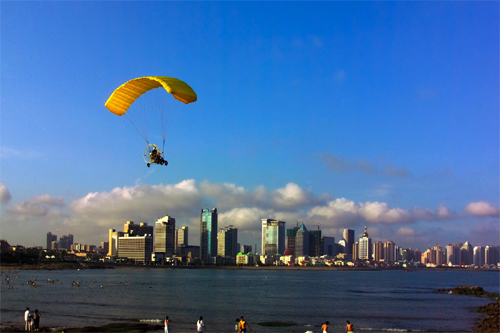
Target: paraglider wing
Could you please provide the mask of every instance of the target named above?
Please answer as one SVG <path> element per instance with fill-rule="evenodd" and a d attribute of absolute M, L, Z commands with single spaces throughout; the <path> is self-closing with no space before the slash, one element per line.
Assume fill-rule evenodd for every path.
<path fill-rule="evenodd" d="M 197 101 L 197 95 L 189 85 L 178 79 L 170 77 L 160 76 L 147 76 L 130 80 L 119 87 L 114 91 L 105 104 L 106 107 L 113 113 L 119 116 L 121 116 L 125 114 L 132 103 L 143 94 L 152 89 L 158 88 L 163 86 L 167 92 L 172 94 L 174 98 L 186 104 L 187 104 Z"/>

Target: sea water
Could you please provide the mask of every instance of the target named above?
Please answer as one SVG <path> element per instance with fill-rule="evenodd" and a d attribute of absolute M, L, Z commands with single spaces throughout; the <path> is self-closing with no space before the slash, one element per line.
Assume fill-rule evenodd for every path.
<path fill-rule="evenodd" d="M 306 269 L 288 270 L 182 269 L 127 268 L 121 269 L 93 270 L 29 271 L 3 272 L 1 288 L 1 320 L 3 328 L 10 325 L 23 326 L 25 308 L 40 309 L 42 327 L 72 327 L 95 326 L 118 322 L 145 322 L 161 324 L 167 314 L 171 320 L 171 332 L 193 332 L 198 318 L 202 315 L 209 332 L 234 332 L 235 319 L 244 316 L 255 332 L 319 332 L 321 324 L 328 320 L 331 332 L 343 332 L 347 320 L 354 324 L 357 332 L 385 332 L 389 331 L 414 332 L 470 332 L 474 324 L 482 315 L 475 313 L 476 307 L 490 303 L 491 299 L 441 293 L 435 293 L 436 289 L 451 288 L 461 285 L 478 285 L 491 292 L 499 292 L 499 271 L 449 270 L 418 270 L 407 272 L 400 270 L 365 271 L 343 270 L 310 270 Z M 258 324 L 263 322 L 287 322 L 295 325 L 290 327 L 266 327 Z M 11 283 L 5 282 L 7 275 Z"/>

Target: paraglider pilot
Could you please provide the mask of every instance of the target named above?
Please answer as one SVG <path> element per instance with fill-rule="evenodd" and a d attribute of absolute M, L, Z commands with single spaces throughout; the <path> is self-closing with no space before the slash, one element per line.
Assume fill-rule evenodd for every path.
<path fill-rule="evenodd" d="M 157 150 L 155 147 L 151 152 L 150 154 L 151 162 L 154 163 L 162 165 L 168 165 L 168 163 L 161 155 Z M 147 166 L 150 167 L 150 163 L 148 163 Z"/>

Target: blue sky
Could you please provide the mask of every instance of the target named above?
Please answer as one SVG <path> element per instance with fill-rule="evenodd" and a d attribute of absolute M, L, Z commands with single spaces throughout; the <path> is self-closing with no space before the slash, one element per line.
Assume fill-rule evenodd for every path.
<path fill-rule="evenodd" d="M 46 232 L 74 235 L 77 243 L 98 244 L 106 239 L 108 228 L 120 229 L 127 220 L 152 223 L 167 212 L 181 224 L 190 226 L 190 243 L 197 246 L 200 209 L 218 206 L 221 226 L 232 224 L 239 229 L 239 242 L 247 244 L 260 243 L 260 218 L 276 218 L 286 221 L 289 228 L 301 220 L 310 230 L 320 223 L 324 234 L 340 240 L 342 228 L 352 228 L 360 236 L 366 224 L 373 240 L 392 240 L 402 247 L 420 247 L 469 241 L 474 245 L 499 245 L 499 2 L 151 2 L 1 2 L 1 69 L 0 160 L 1 237 L 13 244 L 44 245 Z M 115 88 L 130 79 L 151 75 L 175 76 L 191 85 L 198 95 L 198 102 L 177 108 L 164 145 L 169 166 L 147 168 L 141 156 L 146 142 L 129 126 L 103 106 Z M 161 139 L 151 132 L 151 142 Z"/>

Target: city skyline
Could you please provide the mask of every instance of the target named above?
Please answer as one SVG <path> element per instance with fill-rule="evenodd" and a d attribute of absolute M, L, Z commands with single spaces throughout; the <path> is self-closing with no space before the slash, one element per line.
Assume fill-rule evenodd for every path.
<path fill-rule="evenodd" d="M 373 239 L 422 248 L 464 240 L 476 244 L 498 244 L 500 229 L 499 53 L 499 7 L 497 2 L 213 2 L 120 2 L 56 2 L 2 1 L 0 118 L 0 237 L 25 246 L 44 245 L 40 231 L 49 230 L 58 235 L 76 234 L 80 243 L 99 244 L 108 230 L 130 219 L 151 224 L 164 214 L 176 217 L 176 223 L 190 228 L 191 239 L 199 239 L 199 207 L 219 207 L 219 224 L 238 227 L 238 240 L 246 245 L 260 243 L 260 220 L 266 218 L 321 227 L 324 233 L 339 238 L 344 227 L 360 233 L 365 225 Z M 104 104 L 115 89 L 127 80 L 152 75 L 170 76 L 190 84 L 198 98 L 187 106 L 165 91 L 153 89 L 177 104 L 169 105 L 164 157 L 170 164 L 146 166 L 143 155 L 147 143 L 162 144 L 162 138 L 154 131 L 145 141 L 125 119 L 109 112 Z"/>

